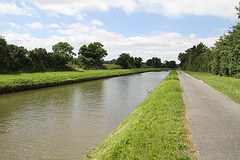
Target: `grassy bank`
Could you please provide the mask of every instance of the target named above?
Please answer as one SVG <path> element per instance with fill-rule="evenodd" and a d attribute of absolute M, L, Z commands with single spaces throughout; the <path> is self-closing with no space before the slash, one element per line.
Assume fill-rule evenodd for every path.
<path fill-rule="evenodd" d="M 190 141 L 188 138 L 188 131 L 186 128 L 187 125 L 185 117 L 185 107 L 183 103 L 181 89 L 176 71 L 172 71 L 148 96 L 128 117 L 126 117 L 116 129 L 112 131 L 108 138 L 103 141 L 100 145 L 88 154 L 86 155 L 85 159 L 162 159 L 192 159 L 191 153 Z"/>
<path fill-rule="evenodd" d="M 11 74 L 1 74 L 0 77 L 0 93 L 5 93 L 23 90 L 33 89 L 47 87 L 53 86 L 70 83 L 85 81 L 103 78 L 111 77 L 115 76 L 131 74 L 141 72 L 166 70 L 167 69 L 144 68 L 140 68 L 138 69 L 127 69 L 105 70 L 86 70 L 77 72 L 77 71 L 56 72 L 34 73 Z"/>
<path fill-rule="evenodd" d="M 215 89 L 219 91 L 233 100 L 239 103 L 240 103 L 240 79 L 230 77 L 226 77 L 215 75 L 209 73 L 205 73 L 193 72 L 185 71 L 185 72 L 194 77 L 201 80 L 205 83 L 209 85 Z"/>

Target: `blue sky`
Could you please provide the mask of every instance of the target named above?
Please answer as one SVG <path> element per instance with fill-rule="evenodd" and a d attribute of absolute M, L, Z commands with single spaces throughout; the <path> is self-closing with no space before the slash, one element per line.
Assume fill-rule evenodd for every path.
<path fill-rule="evenodd" d="M 101 42 L 109 53 L 105 60 L 110 60 L 117 57 L 122 53 L 129 53 L 135 57 L 142 57 L 145 61 L 153 57 L 157 57 L 161 58 L 162 62 L 166 60 L 177 60 L 178 53 L 183 52 L 188 48 L 201 42 L 210 47 L 213 46 L 215 41 L 233 25 L 235 25 L 238 21 L 234 7 L 238 6 L 239 0 L 199 0 L 197 1 L 189 0 L 96 0 L 5 0 L 0 0 L 0 35 L 4 36 L 8 43 L 23 46 L 29 50 L 41 47 L 51 51 L 52 46 L 60 42 L 67 42 L 73 46 L 76 53 L 83 44 L 88 44 L 92 42 Z"/>

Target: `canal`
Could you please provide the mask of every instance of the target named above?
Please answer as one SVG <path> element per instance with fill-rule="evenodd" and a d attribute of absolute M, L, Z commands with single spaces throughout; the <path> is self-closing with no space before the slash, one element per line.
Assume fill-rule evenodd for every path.
<path fill-rule="evenodd" d="M 119 125 L 121 121 L 131 113 L 135 108 L 139 104 L 146 98 L 149 92 L 167 76 L 169 72 L 164 71 L 162 72 L 150 72 L 126 76 L 66 85 L 29 91 L 0 95 L 0 158 L 5 160 L 20 159 L 82 159 L 87 149 L 94 147 L 107 137 L 110 132 Z"/>

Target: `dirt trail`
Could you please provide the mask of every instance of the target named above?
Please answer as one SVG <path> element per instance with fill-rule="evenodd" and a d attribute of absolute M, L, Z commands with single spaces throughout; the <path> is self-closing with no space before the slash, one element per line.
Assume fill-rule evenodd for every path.
<path fill-rule="evenodd" d="M 186 111 L 187 117 L 190 122 L 191 137 L 195 144 L 195 148 L 199 153 L 198 159 L 203 160 L 236 160 L 240 159 L 240 105 L 234 102 L 225 96 L 215 90 L 201 81 L 194 78 L 182 72 L 178 71 L 178 75 L 180 80 L 180 84 L 183 90 L 183 95 L 184 101 L 186 105 Z"/>

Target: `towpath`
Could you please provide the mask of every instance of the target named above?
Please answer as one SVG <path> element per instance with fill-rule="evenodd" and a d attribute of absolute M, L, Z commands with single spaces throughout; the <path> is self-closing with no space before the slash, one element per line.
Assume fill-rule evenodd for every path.
<path fill-rule="evenodd" d="M 190 121 L 189 125 L 191 133 L 191 137 L 194 143 L 195 148 L 198 152 L 198 160 L 240 160 L 240 105 L 232 101 L 228 98 L 215 90 L 201 81 L 194 78 L 178 70 L 178 75 L 180 80 L 180 84 L 183 90 L 183 95 L 184 101 L 186 105 L 186 114 L 189 121 Z"/>

